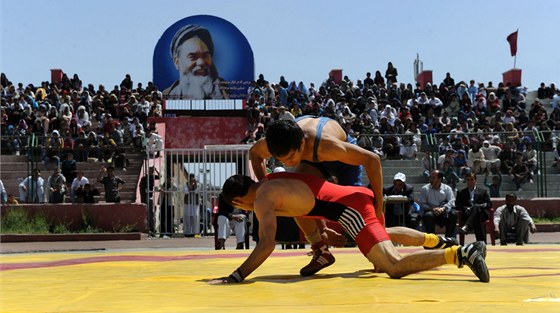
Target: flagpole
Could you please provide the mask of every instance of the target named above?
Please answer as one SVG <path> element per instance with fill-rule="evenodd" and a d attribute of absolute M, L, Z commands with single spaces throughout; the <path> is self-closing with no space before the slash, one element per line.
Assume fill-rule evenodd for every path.
<path fill-rule="evenodd" d="M 516 64 L 517 50 L 514 57 L 514 64 L 513 68 L 515 69 L 516 68 Z M 516 31 L 518 37 L 518 28 Z M 517 39 L 516 40 L 517 42 Z"/>

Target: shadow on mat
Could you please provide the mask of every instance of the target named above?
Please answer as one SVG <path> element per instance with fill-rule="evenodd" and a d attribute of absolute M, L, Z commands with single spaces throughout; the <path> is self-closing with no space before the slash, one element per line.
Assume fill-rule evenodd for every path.
<path fill-rule="evenodd" d="M 304 277 L 297 275 L 276 275 L 256 276 L 252 276 L 246 279 L 242 284 L 248 284 L 258 282 L 280 283 L 284 284 L 289 283 L 296 283 L 307 280 L 314 279 L 350 278 L 353 279 L 370 279 L 377 278 L 392 279 L 387 274 L 377 272 L 373 269 L 364 269 L 353 272 L 332 274 L 323 274 L 319 273 L 312 276 Z M 479 282 L 479 280 L 475 278 L 471 279 L 441 278 L 424 278 L 414 277 L 414 273 L 409 275 L 395 280 L 426 281 L 436 281 L 449 282 L 451 281 L 462 282 L 466 281 Z M 211 279 L 201 279 L 196 281 L 208 283 Z"/>

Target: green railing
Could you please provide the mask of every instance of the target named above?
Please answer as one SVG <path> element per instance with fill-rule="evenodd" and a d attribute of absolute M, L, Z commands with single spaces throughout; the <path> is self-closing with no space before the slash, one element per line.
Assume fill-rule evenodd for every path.
<path fill-rule="evenodd" d="M 539 197 L 547 197 L 547 182 L 546 167 L 547 169 L 546 160 L 545 147 L 546 141 L 542 131 L 534 129 L 534 133 L 536 144 L 535 148 L 537 152 L 537 169 L 541 175 L 537 175 L 537 193 Z"/>

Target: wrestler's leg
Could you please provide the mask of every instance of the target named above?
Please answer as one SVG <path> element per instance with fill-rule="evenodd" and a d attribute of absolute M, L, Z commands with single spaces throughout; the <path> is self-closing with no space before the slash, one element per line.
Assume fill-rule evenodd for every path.
<path fill-rule="evenodd" d="M 399 278 L 410 274 L 437 267 L 446 263 L 445 250 L 425 250 L 417 251 L 404 257 L 402 257 L 390 241 L 383 241 L 373 246 L 366 256 L 368 260 L 374 264 L 376 268 L 386 273 L 392 278 Z"/>
<path fill-rule="evenodd" d="M 401 244 L 405 246 L 423 246 L 430 249 L 435 248 L 442 249 L 440 248 L 445 248 L 459 244 L 456 238 L 444 237 L 429 233 L 421 232 L 411 228 L 405 227 L 390 227 L 385 229 L 390 237 L 392 242 L 395 243 Z"/>

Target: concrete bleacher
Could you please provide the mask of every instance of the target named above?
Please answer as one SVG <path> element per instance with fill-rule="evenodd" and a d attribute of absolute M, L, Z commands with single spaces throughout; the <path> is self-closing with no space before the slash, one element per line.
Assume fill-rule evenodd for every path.
<path fill-rule="evenodd" d="M 30 166 L 28 163 L 28 157 L 24 155 L 0 155 L 0 178 L 4 184 L 8 194 L 12 193 L 19 198 L 19 192 L 18 187 L 19 183 L 29 175 Z M 137 150 L 132 147 L 126 147 L 125 152 L 130 163 L 125 172 L 119 168 L 115 168 L 115 174 L 125 181 L 125 185 L 120 192 L 122 203 L 131 203 L 135 201 L 136 197 L 136 188 L 144 158 L 144 153 Z M 105 162 L 77 162 L 77 170 L 84 170 L 84 176 L 88 178 L 91 184 L 97 188 L 100 192 L 100 196 L 97 197 L 98 202 L 104 202 L 104 192 L 103 185 L 96 182 L 96 178 L 102 165 L 106 167 L 111 165 Z M 37 162 L 35 166 L 41 170 L 41 175 L 46 182 L 49 176 L 52 174 L 54 165 L 41 162 Z M 69 193 L 67 194 L 66 202 L 70 202 Z"/>
<path fill-rule="evenodd" d="M 422 186 L 428 183 L 428 178 L 422 176 L 422 160 L 384 160 L 382 163 L 384 186 L 392 184 L 394 176 L 397 172 L 403 172 L 407 177 L 406 182 L 414 187 L 415 196 L 418 197 Z M 551 166 L 554 158 L 552 152 L 545 152 L 546 168 L 545 167 L 547 190 L 547 197 L 560 197 L 560 188 L 556 187 L 560 184 L 560 169 Z M 502 175 L 501 195 L 503 196 L 510 192 L 515 192 L 519 198 L 533 198 L 538 196 L 537 183 L 538 178 L 536 175 L 533 184 L 529 183 L 523 183 L 521 191 L 517 191 L 513 182 L 508 175 Z M 477 182 L 480 187 L 485 188 L 483 184 L 484 180 L 484 175 L 478 175 Z M 457 185 L 458 190 L 467 186 L 462 182 Z M 364 172 L 364 183 L 366 186 L 369 182 Z M 488 183 L 491 183 L 491 178 L 489 175 Z"/>

